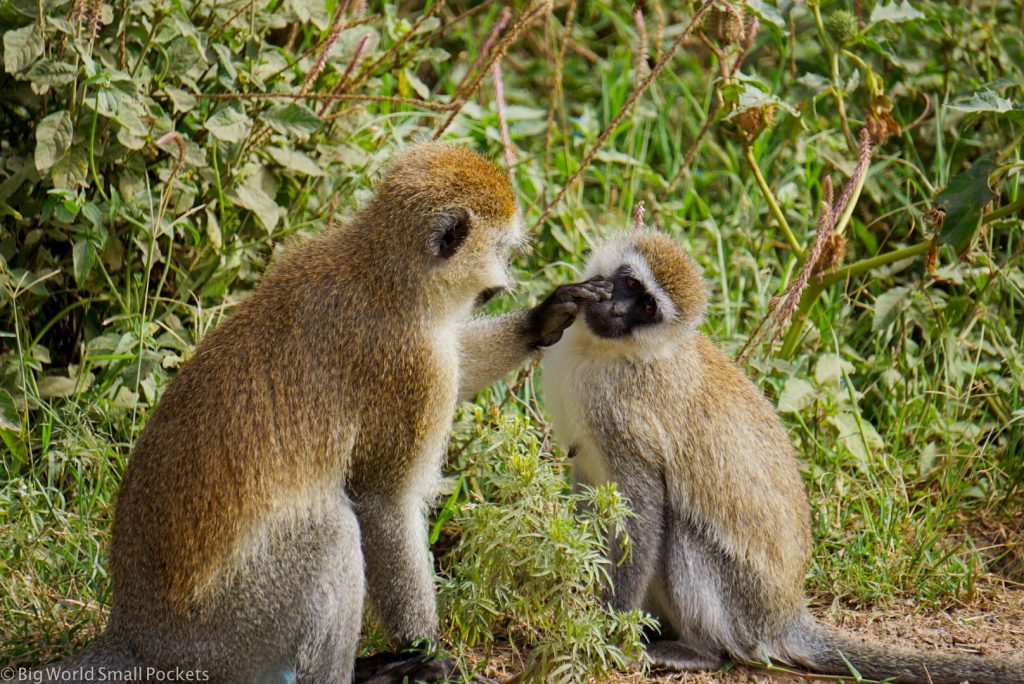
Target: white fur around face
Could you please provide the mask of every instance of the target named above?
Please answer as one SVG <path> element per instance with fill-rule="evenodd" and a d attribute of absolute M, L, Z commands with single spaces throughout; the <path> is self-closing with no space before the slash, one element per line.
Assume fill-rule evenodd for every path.
<path fill-rule="evenodd" d="M 596 277 L 611 278 L 621 267 L 626 266 L 654 299 L 663 318 L 661 322 L 652 325 L 637 327 L 626 337 L 614 339 L 602 338 L 593 334 L 582 320 L 576 322 L 566 334 L 577 331 L 575 344 L 586 346 L 586 354 L 618 358 L 630 358 L 640 361 L 648 361 L 666 356 L 672 352 L 681 337 L 692 335 L 697 326 L 680 321 L 678 308 L 660 285 L 646 259 L 635 247 L 635 235 L 630 231 L 597 247 L 589 259 L 584 272 L 584 279 Z"/>

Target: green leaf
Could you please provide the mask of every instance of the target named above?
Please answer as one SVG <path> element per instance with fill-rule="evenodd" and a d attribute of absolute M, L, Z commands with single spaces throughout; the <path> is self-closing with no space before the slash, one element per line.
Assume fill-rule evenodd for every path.
<path fill-rule="evenodd" d="M 971 96 L 973 97 L 965 102 L 949 105 L 950 109 L 965 112 L 984 112 L 1005 113 L 1016 109 L 1010 100 L 1002 97 L 994 91 L 989 89 L 984 89 Z"/>
<path fill-rule="evenodd" d="M 748 0 L 747 5 L 752 12 L 760 19 L 774 25 L 779 28 L 785 30 L 786 28 L 786 21 L 776 7 L 760 0 Z"/>
<path fill-rule="evenodd" d="M 861 415 L 858 423 L 858 416 L 848 412 L 843 412 L 827 419 L 838 430 L 838 441 L 862 463 L 866 463 L 871 452 L 883 449 L 885 444 L 881 437 L 873 425 Z"/>
<path fill-rule="evenodd" d="M 35 24 L 31 24 L 20 29 L 5 32 L 3 38 L 5 71 L 10 74 L 15 74 L 24 70 L 42 55 L 44 47 L 43 40 L 36 28 Z"/>
<path fill-rule="evenodd" d="M 60 398 L 72 395 L 75 391 L 76 385 L 76 381 L 66 376 L 47 376 L 39 379 L 38 384 L 39 396 L 42 398 Z"/>
<path fill-rule="evenodd" d="M 84 236 L 79 236 L 74 239 L 72 252 L 73 260 L 73 272 L 76 283 L 80 288 L 84 286 L 94 266 L 97 259 L 97 251 L 91 240 Z"/>
<path fill-rule="evenodd" d="M 818 383 L 823 385 L 830 383 L 839 384 L 843 377 L 844 373 L 849 374 L 853 372 L 854 366 L 837 354 L 831 353 L 821 355 L 815 367 L 815 378 Z"/>
<path fill-rule="evenodd" d="M 221 109 L 208 118 L 204 125 L 207 130 L 216 138 L 222 141 L 231 143 L 240 141 L 249 133 L 251 121 L 246 114 L 229 106 Z"/>
<path fill-rule="evenodd" d="M 175 113 L 186 113 L 194 109 L 198 103 L 198 98 L 187 91 L 171 86 L 165 86 L 164 91 L 172 102 Z"/>
<path fill-rule="evenodd" d="M 322 120 L 309 108 L 299 103 L 289 103 L 289 104 L 272 107 L 260 115 L 260 120 L 282 133 L 294 135 L 303 140 L 320 127 Z"/>
<path fill-rule="evenodd" d="M 787 381 L 779 398 L 777 407 L 779 412 L 790 413 L 798 412 L 812 403 L 815 394 L 815 390 L 812 384 L 801 378 L 793 377 Z"/>
<path fill-rule="evenodd" d="M 872 332 L 879 332 L 886 329 L 895 321 L 897 317 L 909 305 L 909 287 L 899 286 L 891 289 L 876 298 L 872 323 Z"/>
<path fill-rule="evenodd" d="M 984 208 L 995 196 L 989 185 L 989 177 L 997 165 L 989 155 L 979 159 L 966 171 L 954 178 L 941 193 L 934 198 L 934 206 L 944 212 L 944 217 L 939 234 L 936 239 L 938 245 L 952 245 L 958 254 L 963 254 L 969 247 L 981 224 Z"/>
<path fill-rule="evenodd" d="M 88 160 L 86 152 L 83 146 L 74 146 L 52 167 L 51 174 L 55 188 L 73 189 L 84 186 L 88 170 Z"/>
<path fill-rule="evenodd" d="M 73 139 L 73 124 L 69 113 L 65 110 L 60 110 L 44 118 L 37 127 L 36 132 L 35 163 L 36 168 L 41 174 L 49 171 L 65 154 L 70 147 Z"/>
<path fill-rule="evenodd" d="M 15 403 L 10 393 L 6 390 L 0 389 L 0 431 L 20 432 L 21 428 L 21 418 L 18 413 Z"/>
<path fill-rule="evenodd" d="M 273 232 L 281 215 L 281 209 L 267 193 L 260 187 L 257 174 L 235 189 L 234 193 L 229 196 L 233 203 L 251 211 L 269 233 Z"/>
<path fill-rule="evenodd" d="M 869 23 L 875 23 L 885 21 L 895 23 L 899 23 L 924 18 L 924 14 L 913 7 L 908 0 L 903 0 L 898 5 L 896 2 L 886 3 L 879 3 L 873 10 L 870 16 Z"/>
<path fill-rule="evenodd" d="M 291 171 L 305 175 L 318 177 L 326 175 L 324 170 L 312 159 L 306 155 L 298 151 L 290 149 L 273 147 L 269 151 L 274 160 L 283 167 Z"/>
<path fill-rule="evenodd" d="M 30 81 L 33 92 L 37 94 L 45 94 L 51 88 L 55 88 L 73 82 L 77 73 L 77 69 L 74 65 L 62 62 L 58 62 L 47 58 L 42 58 L 35 62 L 29 70 L 24 74 L 24 78 Z"/>

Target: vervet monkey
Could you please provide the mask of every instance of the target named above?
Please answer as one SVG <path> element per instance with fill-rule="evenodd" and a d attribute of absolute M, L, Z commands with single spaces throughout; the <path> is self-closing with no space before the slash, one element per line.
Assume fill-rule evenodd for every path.
<path fill-rule="evenodd" d="M 749 662 L 770 659 L 826 674 L 850 675 L 846 659 L 865 677 L 906 682 L 1024 684 L 1024 665 L 980 657 L 904 653 L 865 644 L 816 622 L 806 608 L 803 582 L 812 547 L 809 508 L 793 448 L 777 412 L 742 371 L 699 332 L 707 301 L 706 283 L 694 261 L 665 234 L 640 228 L 597 247 L 589 260 L 584 277 L 608 279 L 614 286 L 612 298 L 586 305 L 578 322 L 545 355 L 542 382 L 555 436 L 571 454 L 575 479 L 592 485 L 613 481 L 638 515 L 627 523 L 632 555 L 613 550 L 611 606 L 623 610 L 643 607 L 660 619 L 663 639 L 648 644 L 648 652 L 657 667 L 679 670 L 715 670 L 731 658 Z"/>
<path fill-rule="evenodd" d="M 424 513 L 435 490 L 457 397 L 467 397 L 515 367 L 542 345 L 554 343 L 573 319 L 578 302 L 609 296 L 598 284 L 563 286 L 534 310 L 475 320 L 469 317 L 475 302 L 509 285 L 510 252 L 523 240 L 521 219 L 509 179 L 492 164 L 462 148 L 433 143 L 414 146 L 391 165 L 371 201 L 348 222 L 289 250 L 233 315 L 205 337 L 168 387 L 140 436 L 125 473 L 116 506 L 110 564 L 113 582 L 112 612 L 105 633 L 84 654 L 59 666 L 81 675 L 94 668 L 201 672 L 209 682 L 326 684 L 351 682 L 365 589 L 394 645 L 437 638 L 438 620 Z M 398 681 L 436 675 L 427 662 L 426 670 L 388 670 Z"/>

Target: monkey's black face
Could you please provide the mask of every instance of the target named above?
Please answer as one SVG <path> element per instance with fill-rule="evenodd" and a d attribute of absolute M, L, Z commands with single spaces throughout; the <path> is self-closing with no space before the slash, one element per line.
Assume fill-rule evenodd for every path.
<path fill-rule="evenodd" d="M 655 324 L 663 320 L 656 300 L 647 290 L 641 281 L 637 279 L 629 268 L 623 266 L 609 279 L 613 286 L 611 299 L 589 303 L 584 310 L 584 320 L 589 329 L 597 336 L 607 338 L 620 338 L 631 334 L 637 327 Z"/>

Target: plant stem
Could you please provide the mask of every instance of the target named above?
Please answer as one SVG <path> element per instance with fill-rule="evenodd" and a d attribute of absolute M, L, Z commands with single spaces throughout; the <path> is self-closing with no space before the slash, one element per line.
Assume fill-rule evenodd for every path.
<path fill-rule="evenodd" d="M 932 245 L 932 241 L 926 241 L 876 256 L 860 260 L 824 275 L 821 279 L 822 286 L 826 287 L 846 279 L 857 276 L 885 265 L 917 256 L 928 252 Z"/>
<path fill-rule="evenodd" d="M 849 147 L 853 151 L 857 151 L 857 144 L 849 125 L 844 102 L 839 86 L 839 71 L 838 54 L 828 37 L 822 19 L 819 3 L 808 3 L 812 8 L 816 29 L 821 43 L 824 48 L 829 59 L 832 84 L 830 90 L 836 102 L 837 110 L 843 131 Z"/>
<path fill-rule="evenodd" d="M 1019 211 L 1024 210 L 1024 195 L 1011 203 L 994 210 L 982 218 L 982 223 L 985 224 L 999 219 Z"/>
<path fill-rule="evenodd" d="M 926 253 L 932 245 L 930 240 L 855 262 L 825 275 L 809 284 L 803 295 L 790 327 L 786 333 L 781 351 L 782 359 L 791 358 L 801 335 L 808 313 L 824 290 L 826 288 L 836 283 L 867 272 L 885 265 L 917 256 Z"/>
<path fill-rule="evenodd" d="M 795 237 L 777 201 L 767 183 L 754 156 L 752 147 L 749 143 L 743 145 L 744 156 L 770 209 L 792 250 L 801 262 L 804 257 L 804 252 Z"/>

